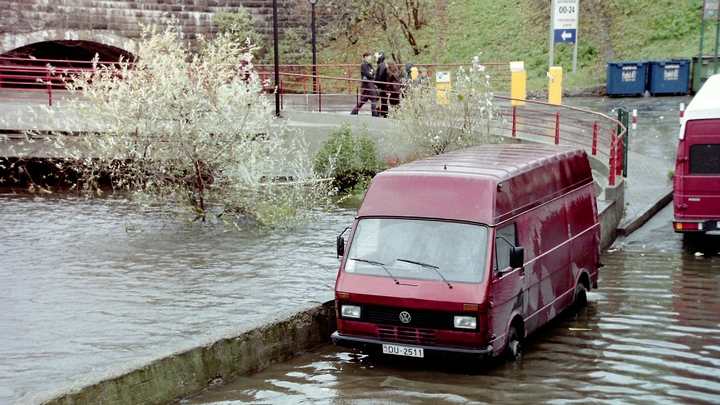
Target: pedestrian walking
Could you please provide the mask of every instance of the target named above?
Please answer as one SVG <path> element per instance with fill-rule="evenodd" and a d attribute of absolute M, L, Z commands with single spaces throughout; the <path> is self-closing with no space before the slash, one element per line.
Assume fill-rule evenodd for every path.
<path fill-rule="evenodd" d="M 388 77 L 387 81 L 390 83 L 387 90 L 388 96 L 388 101 L 391 108 L 394 108 L 400 104 L 400 99 L 402 91 L 403 83 L 403 73 L 402 68 L 393 61 L 391 60 L 387 60 Z"/>
<path fill-rule="evenodd" d="M 375 79 L 379 91 L 380 105 L 380 110 L 379 112 L 381 117 L 387 117 L 388 109 L 388 83 L 387 65 L 385 61 L 385 56 L 384 52 L 378 52 L 375 54 L 377 65 L 375 73 Z"/>
<path fill-rule="evenodd" d="M 365 52 L 363 55 L 363 60 L 360 65 L 361 80 L 361 96 L 359 101 L 356 106 L 351 112 L 352 115 L 357 115 L 361 107 L 368 101 L 370 101 L 372 114 L 373 118 L 379 116 L 376 105 L 378 97 L 378 89 L 374 82 L 375 78 L 374 70 L 372 64 L 372 52 Z"/>

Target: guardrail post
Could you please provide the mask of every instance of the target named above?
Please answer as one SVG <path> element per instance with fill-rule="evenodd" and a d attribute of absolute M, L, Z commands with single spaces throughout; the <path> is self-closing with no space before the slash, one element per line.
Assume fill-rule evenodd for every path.
<path fill-rule="evenodd" d="M 624 151 L 623 145 L 622 138 L 620 138 L 617 143 L 616 169 L 616 175 L 622 175 L 623 173 L 623 149 Z"/>
<path fill-rule="evenodd" d="M 560 114 L 559 110 L 556 114 L 556 118 L 555 135 L 555 144 L 558 145 L 560 140 Z"/>
<path fill-rule="evenodd" d="M 608 183 L 611 187 L 615 185 L 616 158 L 617 142 L 616 132 L 613 128 L 611 139 L 611 144 L 609 160 L 609 174 Z"/>
<path fill-rule="evenodd" d="M 322 98 L 321 83 L 319 80 L 316 85 L 317 86 L 315 90 L 318 98 L 318 111 L 321 112 L 322 112 Z"/>
<path fill-rule="evenodd" d="M 617 130 L 617 134 L 622 133 L 622 142 L 620 146 L 620 153 L 622 164 L 618 169 L 619 170 L 617 174 L 620 174 L 621 169 L 623 177 L 627 177 L 627 173 L 628 141 L 629 143 L 628 137 L 629 117 L 629 113 L 628 109 L 624 107 L 620 107 L 618 110 L 618 121 L 624 126 L 624 130 L 619 124 Z"/>
<path fill-rule="evenodd" d="M 517 106 L 515 105 L 513 106 L 512 121 L 512 137 L 516 137 L 517 129 Z"/>
<path fill-rule="evenodd" d="M 592 155 L 595 156 L 597 155 L 598 132 L 598 122 L 597 119 L 594 123 L 593 128 L 592 150 Z"/>
<path fill-rule="evenodd" d="M 46 86 L 48 94 L 49 100 L 49 106 L 52 106 L 52 86 L 50 72 L 49 67 L 46 71 Z"/>

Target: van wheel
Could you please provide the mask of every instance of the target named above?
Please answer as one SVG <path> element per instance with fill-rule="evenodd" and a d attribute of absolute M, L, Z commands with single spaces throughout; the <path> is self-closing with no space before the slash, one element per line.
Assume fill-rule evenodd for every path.
<path fill-rule="evenodd" d="M 513 362 L 519 360 L 521 356 L 522 352 L 522 348 L 520 339 L 518 334 L 514 326 L 510 326 L 507 339 L 505 351 L 505 357 L 507 361 Z"/>
<path fill-rule="evenodd" d="M 585 287 L 582 283 L 578 283 L 575 290 L 575 294 L 573 304 L 575 311 L 579 311 L 583 309 L 587 308 L 587 291 Z"/>

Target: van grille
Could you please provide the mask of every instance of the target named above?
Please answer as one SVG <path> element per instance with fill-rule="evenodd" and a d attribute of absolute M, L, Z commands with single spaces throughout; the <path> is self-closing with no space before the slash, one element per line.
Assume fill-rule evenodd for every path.
<path fill-rule="evenodd" d="M 453 330 L 453 315 L 448 313 L 435 311 L 419 310 L 372 306 L 366 306 L 364 309 L 364 320 L 370 323 L 392 325 L 404 327 L 432 329 L 449 330 Z M 405 311 L 410 314 L 411 319 L 409 323 L 403 323 L 400 319 L 400 314 Z"/>
<path fill-rule="evenodd" d="M 380 325 L 378 328 L 378 337 L 381 339 L 405 343 L 409 343 L 427 345 L 435 345 L 435 334 L 433 330 L 411 328 Z"/>

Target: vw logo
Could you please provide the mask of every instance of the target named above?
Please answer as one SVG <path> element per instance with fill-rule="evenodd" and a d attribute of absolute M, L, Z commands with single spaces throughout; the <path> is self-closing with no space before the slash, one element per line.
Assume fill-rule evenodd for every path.
<path fill-rule="evenodd" d="M 406 311 L 402 311 L 399 315 L 399 318 L 402 323 L 407 324 L 411 322 L 411 317 L 410 313 Z"/>

